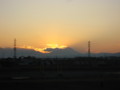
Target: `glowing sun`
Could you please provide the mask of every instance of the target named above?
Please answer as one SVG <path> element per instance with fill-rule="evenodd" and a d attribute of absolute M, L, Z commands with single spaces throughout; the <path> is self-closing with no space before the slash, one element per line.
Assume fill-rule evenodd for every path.
<path fill-rule="evenodd" d="M 63 45 L 53 44 L 47 44 L 48 48 L 54 48 L 52 49 L 58 48 L 63 49 L 67 47 L 68 46 Z"/>

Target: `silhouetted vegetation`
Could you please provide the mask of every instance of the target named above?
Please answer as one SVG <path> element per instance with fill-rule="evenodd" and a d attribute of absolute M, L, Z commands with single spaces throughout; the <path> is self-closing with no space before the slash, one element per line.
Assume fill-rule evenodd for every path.
<path fill-rule="evenodd" d="M 10 58 L 4 59 L 0 59 L 0 62 L 1 68 L 10 67 L 29 67 L 30 69 L 34 68 L 46 71 L 57 70 L 65 71 L 68 70 L 66 71 L 73 70 L 111 70 L 115 71 L 120 69 L 120 57 L 89 57 L 91 58 L 87 57 L 83 57 L 69 58 L 43 58 L 27 57 L 21 57 L 16 59 Z"/>

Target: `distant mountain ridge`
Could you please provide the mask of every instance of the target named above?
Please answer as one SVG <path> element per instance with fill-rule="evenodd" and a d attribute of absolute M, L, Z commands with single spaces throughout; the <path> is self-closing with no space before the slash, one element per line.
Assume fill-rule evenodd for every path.
<path fill-rule="evenodd" d="M 60 57 L 58 58 L 66 57 L 71 58 L 75 57 L 80 56 L 80 53 L 76 51 L 71 48 L 68 47 L 68 48 L 61 49 L 57 48 L 53 49 L 49 48 L 44 51 L 50 51 L 52 52 L 46 55 L 49 57 Z"/>
<path fill-rule="evenodd" d="M 57 48 L 53 49 L 52 48 L 48 48 L 44 51 L 48 51 L 51 53 L 43 53 L 36 51 L 32 49 L 27 49 L 17 48 L 17 57 L 21 57 L 24 56 L 22 57 L 32 56 L 38 58 L 67 58 L 82 57 L 86 57 L 89 55 L 86 53 L 80 53 L 71 48 L 68 47 L 68 48 L 61 49 Z M 8 58 L 8 57 L 12 58 L 13 56 L 13 49 L 11 48 L 0 48 L 0 58 Z M 118 56 L 116 57 L 120 56 L 120 53 L 92 53 L 91 56 L 98 57 L 104 56 L 102 57 L 107 56 Z"/>

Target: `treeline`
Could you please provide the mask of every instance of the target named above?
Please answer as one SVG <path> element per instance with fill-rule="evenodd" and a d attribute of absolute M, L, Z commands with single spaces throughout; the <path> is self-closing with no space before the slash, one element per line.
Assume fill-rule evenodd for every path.
<path fill-rule="evenodd" d="M 120 70 L 120 57 L 84 57 L 68 58 L 43 58 L 27 57 L 19 57 L 21 58 L 12 59 L 14 58 L 0 59 L 0 66 L 1 68 L 6 67 L 29 67 L 30 69 L 34 68 L 36 69 L 40 69 L 42 71 L 59 70 L 59 71 L 74 70 L 111 70 L 113 71 Z M 38 68 L 35 68 L 36 67 Z"/>

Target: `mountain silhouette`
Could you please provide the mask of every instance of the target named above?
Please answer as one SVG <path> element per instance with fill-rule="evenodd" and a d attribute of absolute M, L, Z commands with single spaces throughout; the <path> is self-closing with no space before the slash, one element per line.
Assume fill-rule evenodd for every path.
<path fill-rule="evenodd" d="M 54 48 L 48 48 L 44 50 L 49 52 L 51 53 L 43 53 L 36 51 L 32 49 L 29 49 L 17 48 L 17 57 L 24 57 L 31 56 L 39 58 L 71 58 L 83 56 L 81 57 L 86 57 L 89 55 L 86 53 L 80 53 L 69 47 L 68 48 L 64 48 L 64 49 L 57 48 L 53 49 Z M 13 56 L 13 48 L 0 48 L 0 58 L 8 58 L 8 57 L 12 58 Z M 98 57 L 104 56 L 102 57 L 106 56 L 104 57 L 109 56 L 115 56 L 119 57 L 120 55 L 120 53 L 92 53 L 91 56 Z"/>
<path fill-rule="evenodd" d="M 51 49 L 53 48 L 48 48 L 44 51 L 48 51 L 52 53 L 48 53 L 47 56 L 50 57 L 54 57 L 65 58 L 63 57 L 71 58 L 75 57 L 80 56 L 80 53 L 71 48 L 67 47 L 69 48 L 59 49 L 60 48 Z"/>
<path fill-rule="evenodd" d="M 38 57 L 39 56 L 43 56 L 43 54 L 34 50 L 30 49 L 27 49 L 17 48 L 17 57 L 20 57 L 25 56 L 23 57 L 31 56 Z M 8 57 L 12 58 L 13 56 L 13 49 L 11 48 L 0 48 L 0 58 L 8 58 Z"/>
<path fill-rule="evenodd" d="M 29 49 L 17 48 L 17 57 L 23 57 L 21 56 L 25 57 L 30 56 L 41 58 L 57 58 L 55 57 L 62 58 L 66 58 L 64 57 L 70 58 L 75 57 L 80 55 L 81 54 L 71 48 L 59 49 L 60 48 L 51 49 L 53 48 L 48 48 L 44 51 L 48 51 L 51 53 L 43 53 L 36 51 L 32 49 Z M 8 57 L 12 58 L 13 56 L 13 49 L 11 48 L 0 48 L 0 58 L 8 58 Z"/>

